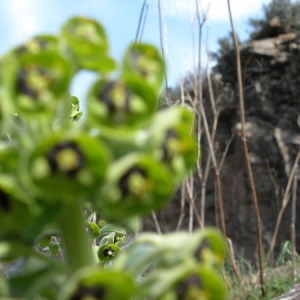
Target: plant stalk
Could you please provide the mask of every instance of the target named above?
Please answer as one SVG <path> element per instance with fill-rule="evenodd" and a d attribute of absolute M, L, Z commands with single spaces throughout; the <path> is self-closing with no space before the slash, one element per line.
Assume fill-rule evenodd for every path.
<path fill-rule="evenodd" d="M 61 218 L 60 227 L 63 236 L 63 240 L 66 253 L 66 258 L 67 264 L 71 272 L 73 272 L 83 267 L 96 264 L 93 253 L 92 248 L 92 244 L 89 239 L 88 234 L 86 230 L 86 226 L 83 215 L 82 202 L 77 200 L 73 200 L 66 206 Z"/>

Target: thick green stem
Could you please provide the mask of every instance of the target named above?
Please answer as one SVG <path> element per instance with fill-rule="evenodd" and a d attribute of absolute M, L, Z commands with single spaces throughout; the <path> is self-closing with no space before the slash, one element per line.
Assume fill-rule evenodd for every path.
<path fill-rule="evenodd" d="M 86 231 L 86 226 L 83 215 L 82 203 L 77 200 L 75 201 L 71 201 L 66 207 L 61 219 L 60 226 L 63 236 L 63 240 L 65 248 L 66 254 L 67 263 L 71 273 L 83 267 L 96 264 L 93 253 L 92 248 L 92 244 L 90 240 Z"/>

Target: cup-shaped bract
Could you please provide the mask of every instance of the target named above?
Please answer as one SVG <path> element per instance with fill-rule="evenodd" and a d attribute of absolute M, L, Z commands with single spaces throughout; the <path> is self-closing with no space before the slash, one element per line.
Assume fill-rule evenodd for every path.
<path fill-rule="evenodd" d="M 105 245 L 100 247 L 97 252 L 97 255 L 100 261 L 106 262 L 107 261 L 111 261 L 115 259 L 120 252 L 121 250 L 117 245 L 113 244 L 107 244 Z"/>
<path fill-rule="evenodd" d="M 150 155 L 135 153 L 127 155 L 111 164 L 108 173 L 108 177 L 99 197 L 95 202 L 96 207 L 110 220 L 124 218 L 140 214 L 145 214 L 162 207 L 168 201 L 172 194 L 174 189 L 174 184 L 172 176 L 167 169 Z"/>
<path fill-rule="evenodd" d="M 114 299 L 118 299 L 127 300 L 132 299 L 135 288 L 135 285 L 133 279 L 125 273 L 112 270 L 96 269 L 87 268 L 80 270 L 72 276 L 65 286 L 58 299 L 61 300 L 92 299 L 111 300 Z"/>
<path fill-rule="evenodd" d="M 0 144 L 0 188 L 1 192 L 0 203 L 2 200 L 2 216 L 0 211 L 0 232 L 3 228 L 13 236 L 18 236 L 29 242 L 34 242 L 37 236 L 41 234 L 45 228 L 47 226 L 57 218 L 61 210 L 61 203 L 46 203 L 37 197 L 27 180 L 22 181 L 23 177 L 28 179 L 28 171 L 23 168 L 22 162 L 23 154 L 27 151 L 23 151 L 20 144 L 10 141 L 6 141 L 1 143 Z M 2 221 L 4 225 L 2 227 Z"/>
<path fill-rule="evenodd" d="M 145 141 L 145 150 L 154 153 L 154 156 L 171 170 L 177 181 L 181 181 L 190 171 L 196 164 L 198 153 L 198 149 L 194 134 L 193 133 L 193 114 L 190 109 L 182 106 L 161 110 L 157 113 L 152 120 L 148 128 L 148 137 Z"/>
<path fill-rule="evenodd" d="M 177 280 L 174 284 L 165 294 L 158 298 L 158 300 L 221 300 L 226 299 L 226 288 L 224 283 L 220 277 L 215 270 L 208 268 L 203 267 L 199 267 L 199 268 Z"/>
<path fill-rule="evenodd" d="M 14 87 L 14 71 L 16 67 L 16 63 L 14 59 L 10 55 L 6 55 L 0 59 L 0 123 L 1 137 L 4 133 L 8 133 L 12 126 L 12 116 L 16 111 L 14 105 L 16 104 L 12 100 L 10 96 L 12 91 Z"/>
<path fill-rule="evenodd" d="M 227 250 L 225 240 L 221 235 L 219 231 L 213 228 L 208 227 L 203 230 L 197 232 L 200 238 L 199 242 L 194 250 L 194 256 L 199 263 L 209 267 L 214 267 L 222 265 L 224 262 L 227 254 Z"/>
<path fill-rule="evenodd" d="M 101 141 L 83 133 L 57 133 L 42 140 L 40 144 L 35 146 L 30 153 L 26 163 L 26 169 L 30 175 L 33 182 L 41 191 L 41 197 L 59 200 L 68 198 L 70 200 L 85 196 L 86 197 L 90 196 L 99 189 L 106 175 L 106 171 L 109 164 L 110 158 L 108 151 Z"/>
<path fill-rule="evenodd" d="M 109 242 L 117 245 L 123 241 L 125 239 L 126 231 L 124 228 L 118 225 L 113 224 L 109 224 L 104 226 L 100 229 L 100 237 L 102 238 L 101 242 L 105 239 L 109 241 Z"/>
<path fill-rule="evenodd" d="M 31 54 L 36 54 L 48 52 L 58 52 L 59 50 L 58 40 L 56 36 L 48 35 L 37 35 L 31 39 L 26 43 L 18 46 L 11 51 L 19 58 L 26 55 Z"/>
<path fill-rule="evenodd" d="M 26 242 L 33 242 L 46 226 L 55 219 L 60 210 L 57 204 L 54 208 L 50 206 L 46 206 L 38 201 L 27 187 L 20 183 L 19 161 L 20 157 L 19 149 L 19 145 L 8 142 L 9 141 L 0 143 L 0 238 L 18 237 L 20 239 L 26 240 Z"/>
<path fill-rule="evenodd" d="M 144 81 L 158 94 L 162 86 L 165 74 L 165 65 L 163 60 L 157 48 L 152 45 L 143 43 L 132 43 L 126 51 L 123 59 L 122 66 L 122 70 L 121 77 L 135 79 L 140 81 Z"/>
<path fill-rule="evenodd" d="M 45 50 L 37 53 L 28 53 L 19 55 L 13 52 L 10 54 L 15 57 L 15 66 L 12 71 L 11 82 L 7 82 L 5 87 L 8 93 L 9 99 L 13 104 L 16 113 L 31 118 L 29 119 L 47 116 L 53 118 L 53 114 L 56 112 L 58 103 L 66 100 L 68 96 L 70 83 L 72 74 L 69 61 L 62 57 L 58 52 Z"/>
<path fill-rule="evenodd" d="M 180 264 L 165 268 L 153 268 L 145 278 L 139 284 L 137 293 L 140 298 L 147 297 L 151 299 L 164 300 L 222 300 L 226 298 L 226 287 L 216 269 L 211 268 L 196 264 L 191 264 L 187 261 L 184 265 Z"/>
<path fill-rule="evenodd" d="M 183 270 L 184 266 L 195 265 L 199 265 L 214 268 L 223 264 L 226 256 L 226 244 L 220 233 L 215 229 L 210 227 L 200 230 L 196 230 L 191 234 L 183 231 L 161 235 L 154 233 L 146 233 L 140 234 L 138 238 L 125 249 L 121 258 L 117 263 L 118 268 L 128 271 L 132 269 L 136 272 L 141 272 L 145 265 L 155 265 L 155 269 L 171 269 L 175 266 Z"/>
<path fill-rule="evenodd" d="M 109 57 L 108 53 L 109 49 L 109 43 L 104 28 L 95 20 L 83 17 L 73 17 L 66 22 L 62 27 L 60 41 L 62 46 L 62 50 L 64 51 L 74 59 L 77 64 L 77 68 L 97 71 L 101 73 L 106 73 L 112 71 L 115 67 L 115 63 L 113 59 Z"/>
<path fill-rule="evenodd" d="M 120 80 L 99 80 L 94 83 L 88 94 L 87 102 L 88 114 L 87 116 L 90 124 L 100 129 L 102 135 L 109 137 L 129 135 L 137 128 L 142 126 L 150 117 L 153 113 L 156 107 L 157 101 L 156 97 L 152 90 L 145 84 L 134 81 L 135 80 L 129 81 L 118 79 Z"/>
<path fill-rule="evenodd" d="M 20 152 L 19 153 L 20 147 L 19 143 L 14 143 L 10 141 L 8 140 L 10 139 L 4 140 L 4 137 L 3 140 L 0 144 L 0 174 L 5 174 L 13 176 L 15 176 L 18 168 Z"/>
<path fill-rule="evenodd" d="M 28 236 L 27 243 L 30 235 L 27 231 L 32 227 L 39 213 L 38 208 L 33 200 L 28 197 L 20 187 L 17 183 L 14 178 L 1 174 L 0 177 L 0 239 L 3 240 L 13 238 L 23 239 Z"/>
<path fill-rule="evenodd" d="M 1 59 L 0 66 L 0 84 L 1 88 L 0 97 L 0 121 L 10 119 L 13 114 L 23 112 L 30 113 L 31 119 L 34 113 L 36 117 L 44 115 L 42 112 L 55 110 L 54 109 L 62 89 L 67 91 L 70 78 L 69 66 L 67 66 L 67 61 L 60 57 L 57 37 L 49 35 L 41 35 L 33 38 L 26 43 L 16 47 L 9 52 Z"/>

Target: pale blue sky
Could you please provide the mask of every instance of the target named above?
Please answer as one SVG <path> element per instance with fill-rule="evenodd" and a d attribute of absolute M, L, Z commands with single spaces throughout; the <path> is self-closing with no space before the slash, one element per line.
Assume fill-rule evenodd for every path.
<path fill-rule="evenodd" d="M 24 42 L 35 34 L 44 33 L 56 34 L 66 19 L 75 15 L 81 15 L 96 19 L 101 22 L 107 32 L 111 45 L 111 53 L 116 59 L 120 58 L 127 45 L 134 40 L 136 33 L 140 13 L 144 0 L 9 0 L 0 2 L 0 54 L 4 53 L 12 47 Z M 173 85 L 181 78 L 186 71 L 191 70 L 195 67 L 195 40 L 196 36 L 195 7 L 195 0 L 161 0 L 163 20 L 163 35 L 164 43 L 167 54 L 168 74 L 169 82 Z M 227 0 L 199 0 L 202 11 L 208 11 L 207 20 L 204 32 L 205 40 L 204 47 L 208 47 L 210 51 L 216 50 L 217 40 L 227 35 L 230 29 L 227 8 Z M 269 0 L 231 0 L 235 24 L 239 35 L 243 40 L 247 35 L 247 24 L 249 17 L 260 16 L 262 4 L 271 2 Z M 143 41 L 152 43 L 159 46 L 159 21 L 157 0 L 147 0 L 147 16 L 143 33 Z M 74 92 L 81 98 L 89 81 L 88 76 L 82 76 L 75 84 Z"/>

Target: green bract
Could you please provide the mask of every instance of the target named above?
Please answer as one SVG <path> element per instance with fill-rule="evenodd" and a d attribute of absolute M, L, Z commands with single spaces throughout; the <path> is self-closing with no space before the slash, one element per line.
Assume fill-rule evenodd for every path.
<path fill-rule="evenodd" d="M 22 240 L 28 244 L 34 243 L 38 235 L 44 232 L 46 226 L 47 226 L 55 220 L 59 214 L 61 208 L 60 204 L 53 205 L 41 203 L 40 201 L 27 194 L 25 190 L 10 176 L 0 174 L 0 238 L 3 240 L 9 240 L 14 238 L 18 238 L 18 242 Z"/>
<path fill-rule="evenodd" d="M 1 137 L 5 132 L 10 130 L 12 114 L 14 113 L 14 104 L 10 96 L 11 92 L 14 87 L 13 83 L 14 79 L 13 71 L 14 71 L 16 63 L 12 56 L 7 55 L 0 59 L 0 123 Z"/>
<path fill-rule="evenodd" d="M 198 269 L 195 268 L 183 276 L 178 278 L 171 284 L 169 286 L 164 293 L 158 294 L 156 300 L 221 300 L 226 299 L 226 288 L 222 280 L 219 275 L 215 273 L 212 269 L 203 267 L 199 267 Z M 167 270 L 165 270 L 165 274 L 161 274 L 163 275 L 161 279 L 167 277 Z"/>
<path fill-rule="evenodd" d="M 142 233 L 132 244 L 128 246 L 118 258 L 114 266 L 118 270 L 124 270 L 139 274 L 144 272 L 147 266 L 151 266 L 150 270 L 140 283 L 138 295 L 141 297 L 148 297 L 162 300 L 201 299 L 205 300 L 214 299 L 225 299 L 226 293 L 225 286 L 220 276 L 214 267 L 223 263 L 226 255 L 226 248 L 224 240 L 216 230 L 211 228 L 203 230 L 197 230 L 191 234 L 184 232 L 180 232 L 162 235 L 151 233 Z M 209 252 L 210 257 L 206 256 Z"/>
<path fill-rule="evenodd" d="M 139 217 L 161 208 L 165 205 L 184 178 L 191 172 L 199 154 L 193 134 L 194 115 L 188 107 L 174 107 L 155 112 L 165 74 L 165 64 L 158 50 L 150 44 L 134 43 L 127 48 L 120 64 L 119 72 L 112 73 L 116 68 L 116 64 L 109 54 L 109 45 L 104 29 L 97 21 L 82 17 L 73 17 L 63 24 L 59 36 L 39 35 L 13 49 L 0 59 L 0 270 L 0 299 L 95 300 L 222 300 L 225 296 L 225 289 L 217 270 L 223 263 L 226 253 L 225 243 L 217 231 L 210 229 L 159 235 L 154 233 L 136 235 Z M 88 91 L 84 111 L 80 111 L 81 100 L 69 94 L 73 78 L 81 70 L 96 71 L 97 78 Z M 16 269 L 8 271 L 8 276 L 1 276 L 2 265 L 16 258 Z M 105 222 L 114 221 L 114 225 Z"/>
<path fill-rule="evenodd" d="M 72 121 L 77 122 L 82 116 L 82 112 L 80 110 L 80 106 L 79 99 L 77 97 L 73 96 L 70 97 L 71 103 L 71 112 L 70 116 L 72 120 Z"/>
<path fill-rule="evenodd" d="M 179 106 L 178 107 L 174 107 L 160 111 L 155 115 L 148 129 L 148 137 L 145 142 L 147 149 L 153 153 L 157 159 L 167 166 L 175 176 L 177 181 L 181 181 L 190 171 L 195 164 L 197 159 L 197 145 L 193 133 L 193 113 L 187 107 Z"/>
<path fill-rule="evenodd" d="M 108 152 L 104 145 L 100 141 L 85 134 L 58 133 L 43 140 L 39 145 L 35 146 L 29 156 L 27 164 L 28 171 L 31 176 L 33 183 L 38 187 L 45 198 L 60 200 L 68 198 L 70 200 L 78 199 L 78 197 L 91 196 L 101 185 L 106 175 L 106 171 L 110 160 Z"/>
<path fill-rule="evenodd" d="M 139 43 L 140 44 L 134 43 L 127 50 L 124 56 L 122 64 L 122 77 L 132 80 L 144 81 L 152 88 L 158 93 L 162 85 L 165 73 L 165 65 L 163 60 L 160 54 L 156 48 L 152 45 Z"/>
<path fill-rule="evenodd" d="M 56 36 L 46 35 L 38 35 L 33 38 L 26 43 L 15 48 L 11 51 L 14 53 L 19 57 L 21 57 L 30 54 L 35 54 L 49 52 L 54 52 L 58 51 L 58 40 Z"/>
<path fill-rule="evenodd" d="M 151 155 L 135 154 L 131 154 L 118 160 L 110 166 L 106 182 L 101 192 L 101 195 L 95 204 L 102 213 L 110 219 L 117 219 L 130 216 L 137 214 L 142 214 L 151 212 L 151 210 L 160 208 L 166 203 L 173 192 L 174 187 L 173 180 L 168 170 L 157 161 Z"/>
<path fill-rule="evenodd" d="M 119 247 L 114 244 L 107 244 L 99 248 L 97 254 L 100 261 L 110 261 L 115 259 L 118 254 L 121 250 Z"/>
<path fill-rule="evenodd" d="M 75 59 L 78 68 L 92 70 L 104 73 L 112 71 L 115 67 L 115 62 L 108 55 L 109 46 L 105 32 L 101 25 L 94 20 L 83 17 L 74 17 L 66 22 L 63 27 L 61 33 L 61 37 L 63 44 L 63 51 Z"/>
<path fill-rule="evenodd" d="M 126 230 L 123 228 L 117 225 L 113 224 L 108 224 L 101 228 L 100 233 L 101 238 L 102 236 L 102 240 L 105 239 L 107 239 L 108 243 L 113 243 L 117 245 L 123 241 L 125 237 L 126 233 Z M 108 236 L 108 240 L 107 238 Z"/>
<path fill-rule="evenodd" d="M 21 233 L 24 229 L 29 227 L 31 220 L 35 218 L 35 214 L 34 207 L 33 203 L 26 196 L 22 196 L 22 192 L 18 187 L 14 179 L 7 176 L 1 175 L 0 178 L 0 237 L 18 234 L 20 237 Z"/>
<path fill-rule="evenodd" d="M 133 280 L 126 273 L 122 272 L 106 270 L 92 269 L 82 269 L 72 277 L 65 287 L 61 295 L 58 299 L 60 300 L 83 299 L 96 299 L 107 300 L 118 299 L 127 300 L 132 299 L 133 293 L 135 288 Z"/>
<path fill-rule="evenodd" d="M 35 54 L 31 54 L 31 53 L 19 55 L 15 69 L 13 71 L 13 84 L 10 88 L 8 87 L 9 94 L 8 94 L 15 108 L 15 112 L 20 113 L 22 116 L 39 117 L 49 113 L 53 116 L 57 108 L 58 102 L 65 99 L 68 94 L 68 91 L 71 77 L 69 65 L 69 62 L 56 52 L 45 51 Z"/>
<path fill-rule="evenodd" d="M 100 234 L 100 230 L 98 226 L 96 226 L 98 225 L 92 222 L 87 222 L 87 230 L 89 235 L 92 239 L 96 239 Z"/>
<path fill-rule="evenodd" d="M 157 99 L 152 89 L 151 89 L 144 83 L 137 80 L 104 80 L 102 79 L 95 82 L 88 95 L 87 104 L 88 112 L 88 116 L 91 126 L 95 126 L 101 130 L 101 134 L 107 136 L 118 136 L 127 135 L 131 133 L 137 128 L 144 124 L 150 117 L 153 113 L 157 104 Z"/>

